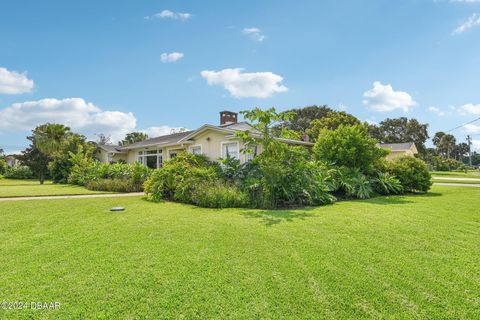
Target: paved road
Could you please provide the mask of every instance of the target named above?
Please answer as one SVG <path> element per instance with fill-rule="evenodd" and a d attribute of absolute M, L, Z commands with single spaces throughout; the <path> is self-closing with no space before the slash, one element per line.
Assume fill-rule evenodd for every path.
<path fill-rule="evenodd" d="M 438 180 L 449 180 L 466 181 L 478 181 L 480 184 L 480 178 L 471 178 L 453 177 L 444 177 L 432 176 L 433 179 Z"/>
<path fill-rule="evenodd" d="M 142 196 L 145 194 L 142 192 L 137 192 L 133 193 L 129 193 L 107 194 L 102 194 L 80 195 L 68 195 L 52 196 L 48 196 L 18 197 L 4 198 L 0 198 L 0 202 L 3 201 L 15 201 L 34 200 L 55 199 L 78 198 L 91 198 L 114 197 L 121 197 L 138 196 Z"/>
<path fill-rule="evenodd" d="M 480 187 L 480 183 L 478 184 L 470 184 L 454 183 L 450 183 L 434 182 L 433 185 L 444 186 L 454 186 L 471 187 Z"/>

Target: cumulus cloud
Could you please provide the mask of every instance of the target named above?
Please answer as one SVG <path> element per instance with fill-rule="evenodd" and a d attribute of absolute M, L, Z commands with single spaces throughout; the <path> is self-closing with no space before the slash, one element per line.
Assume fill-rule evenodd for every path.
<path fill-rule="evenodd" d="M 472 115 L 480 115 L 480 104 L 474 104 L 468 103 L 470 104 L 466 104 L 459 107 L 458 110 L 460 114 L 465 115 L 471 114 Z"/>
<path fill-rule="evenodd" d="M 180 52 L 174 52 L 170 53 L 162 53 L 160 57 L 161 58 L 161 62 L 166 63 L 170 63 L 175 62 L 183 58 L 184 56 L 184 54 Z"/>
<path fill-rule="evenodd" d="M 373 110 L 381 112 L 390 112 L 399 109 L 407 112 L 417 104 L 407 92 L 399 91 L 394 91 L 390 84 L 384 85 L 378 81 L 373 82 L 373 88 L 367 91 L 363 95 L 364 99 L 363 104 Z"/>
<path fill-rule="evenodd" d="M 19 94 L 31 92 L 34 87 L 34 83 L 33 80 L 28 79 L 26 73 L 19 73 L 15 71 L 10 71 L 5 68 L 0 67 L 0 94 Z"/>
<path fill-rule="evenodd" d="M 65 99 L 44 99 L 19 103 L 15 103 L 5 108 L 0 110 L 0 131 L 25 131 L 33 129 L 37 125 L 49 122 L 61 123 L 73 128 L 71 129 L 93 138 L 93 133 L 102 133 L 110 135 L 115 139 L 122 138 L 125 133 L 133 130 L 136 126 L 136 117 L 130 112 L 127 113 L 118 111 L 104 111 L 95 105 L 80 98 L 69 98 Z"/>
<path fill-rule="evenodd" d="M 440 116 L 444 116 L 445 114 L 445 112 L 440 109 L 440 108 L 432 106 L 431 105 L 428 109 L 428 111 L 432 112 Z"/>
<path fill-rule="evenodd" d="M 466 21 L 459 25 L 452 33 L 453 35 L 457 35 L 461 34 L 470 29 L 477 26 L 480 26 L 480 14 L 476 13 L 473 14 L 473 15 L 469 17 Z"/>
<path fill-rule="evenodd" d="M 276 93 L 286 92 L 288 88 L 282 84 L 283 78 L 279 75 L 269 72 L 263 72 L 247 73 L 242 71 L 245 69 L 239 68 L 229 68 L 218 71 L 205 70 L 201 72 L 201 76 L 206 79 L 209 85 L 222 85 L 234 98 L 247 98 L 251 97 L 258 98 L 267 98 Z"/>
<path fill-rule="evenodd" d="M 144 19 L 148 20 L 157 19 L 172 19 L 176 20 L 185 21 L 191 18 L 192 15 L 189 13 L 175 12 L 168 10 L 164 10 L 160 12 L 153 15 L 144 17 Z"/>
<path fill-rule="evenodd" d="M 480 151 L 480 140 L 472 140 L 472 147 L 473 151 L 478 151 L 476 152 Z"/>
<path fill-rule="evenodd" d="M 473 134 L 477 134 L 480 133 L 480 125 L 470 124 L 466 124 L 465 126 L 464 124 L 464 129 L 469 133 Z"/>
<path fill-rule="evenodd" d="M 265 35 L 262 34 L 260 29 L 255 27 L 251 27 L 253 28 L 244 28 L 243 31 L 244 34 L 249 36 L 252 40 L 259 42 L 261 42 L 265 39 Z"/>
<path fill-rule="evenodd" d="M 159 126 L 149 127 L 145 129 L 140 130 L 140 131 L 145 133 L 150 137 L 155 137 L 176 133 L 186 131 L 188 131 L 188 129 L 181 127 L 173 127 L 165 125 L 161 126 Z"/>

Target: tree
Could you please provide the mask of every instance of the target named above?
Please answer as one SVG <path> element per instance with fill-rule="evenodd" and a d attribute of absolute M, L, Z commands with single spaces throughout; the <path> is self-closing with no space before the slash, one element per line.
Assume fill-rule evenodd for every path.
<path fill-rule="evenodd" d="M 72 155 L 81 152 L 90 156 L 94 153 L 96 146 L 93 142 L 87 142 L 85 136 L 76 133 L 72 133 L 64 139 L 59 150 L 53 155 L 51 160 L 48 165 L 49 172 L 52 179 L 55 183 L 66 183 L 71 172 L 74 164 L 72 160 Z"/>
<path fill-rule="evenodd" d="M 39 180 L 40 184 L 43 184 L 45 179 L 48 177 L 48 164 L 50 160 L 48 156 L 43 153 L 37 148 L 35 139 L 37 138 L 33 135 L 26 138 L 31 141 L 31 145 L 23 151 L 21 155 L 17 156 L 17 159 L 21 161 L 21 163 L 29 167 L 32 172 Z"/>
<path fill-rule="evenodd" d="M 59 151 L 61 147 L 63 142 L 72 134 L 69 127 L 59 124 L 46 123 L 35 128 L 33 132 L 35 139 L 35 143 L 37 148 L 43 153 L 48 156 L 52 157 L 55 153 Z"/>
<path fill-rule="evenodd" d="M 98 133 L 100 134 L 96 134 L 97 138 L 97 144 L 100 145 L 105 145 L 110 144 L 111 140 L 111 136 L 110 135 L 106 135 L 102 133 Z"/>
<path fill-rule="evenodd" d="M 434 145 L 438 149 L 439 145 L 440 147 L 440 142 L 442 138 L 445 134 L 444 132 L 440 131 L 441 132 L 436 132 L 433 138 L 432 137 L 432 141 Z"/>
<path fill-rule="evenodd" d="M 279 132 L 279 124 L 290 121 L 291 117 L 293 116 L 293 112 L 286 112 L 278 113 L 273 107 L 264 111 L 258 108 L 240 112 L 244 117 L 246 119 L 250 121 L 255 130 L 258 134 L 253 133 L 249 130 L 237 132 L 237 136 L 241 138 L 245 142 L 247 146 L 252 146 L 261 145 L 263 152 L 268 156 L 272 156 L 286 145 L 278 140 L 277 138 L 283 138 L 298 139 L 298 133 L 284 126 Z M 252 150 L 246 148 L 243 152 L 248 152 Z"/>
<path fill-rule="evenodd" d="M 360 170 L 365 173 L 371 172 L 375 167 L 389 152 L 377 146 L 377 141 L 369 136 L 367 125 L 361 125 L 347 126 L 341 125 L 335 130 L 323 129 L 321 132 L 313 149 L 314 155 L 317 160 L 325 161 L 349 168 L 355 168 Z"/>
<path fill-rule="evenodd" d="M 470 149 L 468 144 L 466 143 L 460 143 L 454 147 L 452 154 L 455 159 L 460 161 L 463 162 L 463 160 L 464 156 L 468 155 Z"/>
<path fill-rule="evenodd" d="M 334 111 L 326 105 L 320 106 L 313 105 L 313 106 L 304 107 L 304 108 L 291 109 L 281 113 L 282 114 L 289 114 L 288 119 L 283 120 L 274 128 L 277 130 L 285 128 L 295 131 L 301 134 L 305 134 L 310 127 L 313 120 L 322 118 L 328 114 L 326 113 Z"/>
<path fill-rule="evenodd" d="M 444 154 L 448 158 L 450 158 L 451 153 L 454 149 L 456 145 L 456 140 L 454 136 L 450 134 L 446 134 L 441 137 L 438 148 L 440 152 Z"/>
<path fill-rule="evenodd" d="M 123 140 L 119 142 L 119 146 L 125 146 L 148 139 L 148 135 L 142 132 L 131 132 L 126 134 L 124 139 Z"/>
<path fill-rule="evenodd" d="M 423 157 L 426 153 L 426 148 L 425 143 L 429 137 L 428 134 L 428 124 L 421 124 L 415 118 L 409 119 L 405 117 L 399 117 L 401 118 L 392 119 L 388 118 L 377 125 L 369 125 L 369 134 L 380 142 L 383 143 L 393 143 L 414 142 L 420 155 Z"/>
<path fill-rule="evenodd" d="M 330 111 L 323 117 L 318 119 L 314 119 L 307 130 L 308 135 L 312 141 L 316 141 L 319 135 L 321 130 L 326 129 L 331 130 L 335 130 L 341 125 L 347 126 L 360 125 L 361 123 L 356 117 L 343 111 L 339 112 L 335 111 Z"/>

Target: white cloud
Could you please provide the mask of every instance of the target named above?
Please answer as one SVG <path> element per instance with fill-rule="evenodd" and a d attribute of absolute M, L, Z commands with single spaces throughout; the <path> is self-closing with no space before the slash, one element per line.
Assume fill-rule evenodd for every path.
<path fill-rule="evenodd" d="M 400 109 L 407 113 L 413 106 L 418 105 L 407 92 L 399 91 L 394 91 L 390 84 L 384 85 L 378 81 L 373 82 L 373 88 L 367 91 L 363 95 L 364 98 L 363 103 L 364 105 L 376 111 L 383 112 L 388 112 Z"/>
<path fill-rule="evenodd" d="M 450 0 L 450 2 L 455 3 L 476 3 L 480 2 L 480 0 Z"/>
<path fill-rule="evenodd" d="M 34 87 L 34 81 L 27 78 L 26 73 L 19 73 L 14 71 L 10 71 L 5 68 L 0 67 L 0 94 L 19 94 L 31 92 Z"/>
<path fill-rule="evenodd" d="M 206 79 L 209 85 L 222 85 L 234 98 L 246 98 L 250 97 L 261 98 L 265 98 L 269 97 L 275 93 L 279 93 L 288 91 L 288 88 L 282 84 L 283 78 L 279 75 L 269 72 L 244 73 L 242 68 L 228 68 L 218 71 L 213 71 L 205 70 L 201 72 L 201 76 Z"/>
<path fill-rule="evenodd" d="M 480 104 L 476 104 L 476 105 L 469 103 L 471 104 L 466 104 L 464 105 L 459 107 L 458 110 L 461 115 L 466 115 L 470 114 L 475 115 L 480 115 Z"/>
<path fill-rule="evenodd" d="M 184 57 L 184 54 L 180 52 L 174 52 L 170 53 L 162 53 L 160 57 L 161 58 L 161 62 L 166 63 L 176 62 Z"/>
<path fill-rule="evenodd" d="M 164 125 L 163 126 L 149 127 L 145 129 L 140 130 L 140 131 L 145 133 L 150 137 L 156 137 L 171 134 L 180 132 L 185 131 L 189 130 L 188 129 L 181 127 L 172 127 Z"/>
<path fill-rule="evenodd" d="M 480 26 L 480 14 L 476 13 L 475 13 L 471 16 L 464 22 L 455 29 L 452 33 L 454 35 L 462 34 L 464 32 L 474 27 L 479 26 Z"/>
<path fill-rule="evenodd" d="M 172 19 L 176 20 L 185 21 L 191 18 L 192 14 L 189 13 L 175 12 L 168 10 L 164 10 L 151 16 L 146 16 L 145 18 L 146 20 L 159 19 Z"/>
<path fill-rule="evenodd" d="M 95 105 L 80 98 L 68 98 L 63 100 L 53 99 L 45 99 L 12 104 L 11 106 L 0 110 L 0 131 L 25 131 L 33 129 L 36 126 L 48 122 L 52 122 L 64 124 L 72 128 L 72 130 L 82 133 L 93 139 L 94 133 L 103 133 L 111 136 L 115 140 L 122 138 L 124 134 L 136 128 L 136 117 L 130 112 L 127 113 L 118 111 L 104 111 Z"/>
<path fill-rule="evenodd" d="M 251 27 L 253 28 L 244 28 L 243 31 L 244 34 L 249 36 L 252 39 L 258 42 L 262 42 L 265 38 L 265 35 L 262 34 L 260 29 L 255 27 Z"/>
<path fill-rule="evenodd" d="M 440 108 L 432 106 L 431 105 L 428 109 L 428 111 L 432 112 L 440 116 L 444 116 L 445 114 L 445 112 L 440 109 Z"/>
<path fill-rule="evenodd" d="M 478 151 L 476 152 L 480 151 L 480 140 L 472 140 L 472 151 Z"/>
<path fill-rule="evenodd" d="M 480 133 L 480 125 L 469 124 L 465 124 L 467 125 L 464 125 L 464 130 L 465 128 L 466 132 L 473 134 L 477 134 Z"/>

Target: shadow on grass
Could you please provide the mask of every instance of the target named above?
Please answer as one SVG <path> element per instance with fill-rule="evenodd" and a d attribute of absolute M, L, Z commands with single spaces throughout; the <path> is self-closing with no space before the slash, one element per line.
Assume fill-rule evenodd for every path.
<path fill-rule="evenodd" d="M 303 220 L 314 217 L 314 214 L 306 211 L 314 210 L 316 208 L 311 207 L 294 210 L 290 210 L 286 209 L 282 210 L 273 210 L 251 211 L 247 211 L 242 213 L 246 218 L 259 219 L 259 222 L 267 226 L 271 226 L 279 224 L 285 222 L 292 222 L 295 220 Z"/>

